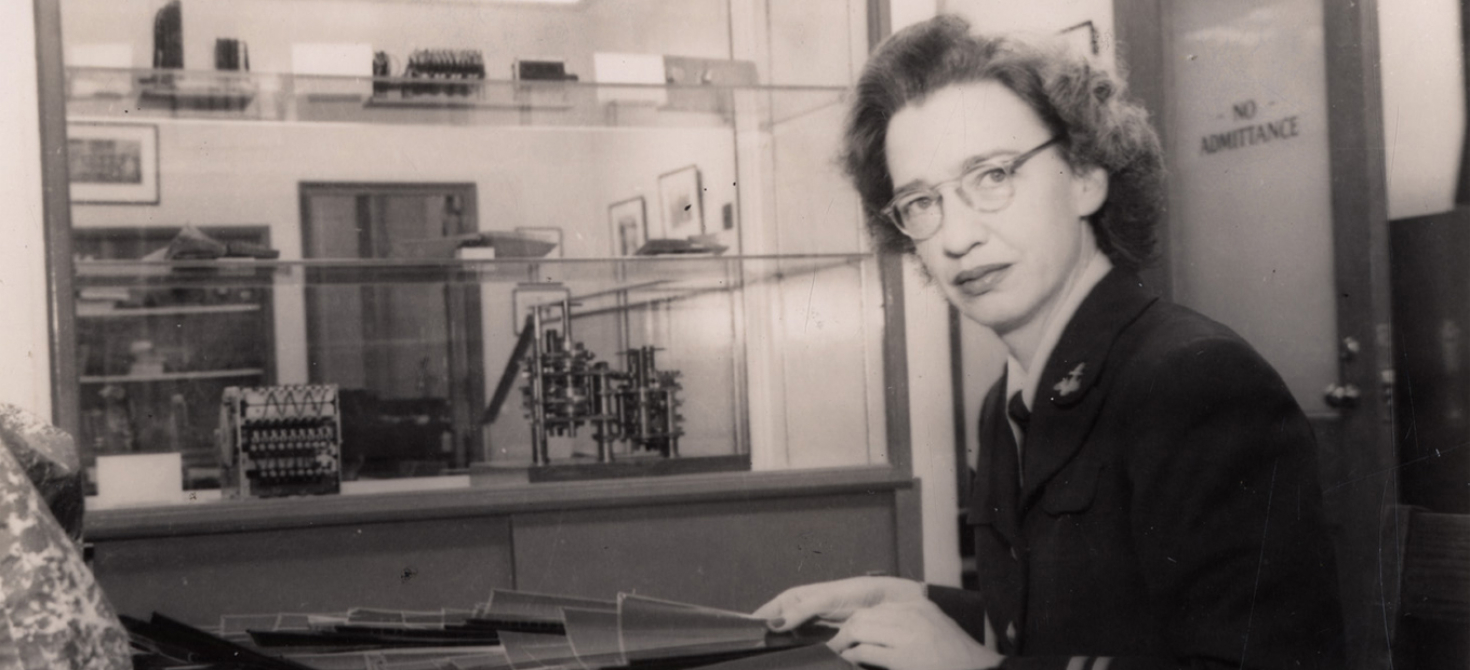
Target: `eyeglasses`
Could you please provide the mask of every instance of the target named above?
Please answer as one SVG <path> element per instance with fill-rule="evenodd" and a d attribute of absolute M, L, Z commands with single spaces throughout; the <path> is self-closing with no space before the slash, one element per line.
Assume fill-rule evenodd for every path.
<path fill-rule="evenodd" d="M 966 205 L 978 211 L 995 212 L 1008 206 L 1014 195 L 1013 176 L 1027 161 L 1061 140 L 1061 136 L 1055 136 L 1042 144 L 1003 163 L 982 163 L 966 169 L 958 178 L 899 194 L 881 211 L 903 233 L 916 241 L 928 239 L 938 232 L 943 222 L 941 203 L 943 199 L 940 189 L 950 185 L 957 186 L 955 192 Z"/>

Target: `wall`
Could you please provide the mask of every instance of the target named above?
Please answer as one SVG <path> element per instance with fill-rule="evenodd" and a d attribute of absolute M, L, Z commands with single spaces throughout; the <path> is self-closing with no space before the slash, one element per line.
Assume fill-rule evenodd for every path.
<path fill-rule="evenodd" d="M 742 315 L 748 338 L 751 441 L 772 447 L 752 454 L 755 469 L 808 468 L 886 462 L 881 347 L 882 327 L 878 286 L 872 267 L 844 266 L 813 274 L 797 273 L 778 282 L 746 288 Z M 755 93 L 736 101 L 747 113 L 737 120 L 736 135 L 740 186 L 740 244 L 745 254 L 857 253 L 867 248 L 855 197 L 834 163 L 844 106 L 831 92 L 788 92 L 778 97 Z M 732 4 L 733 55 L 755 62 L 766 83 L 781 86 L 848 86 L 866 55 L 866 18 L 863 3 L 852 0 L 824 0 L 800 3 L 773 1 Z"/>
<path fill-rule="evenodd" d="M 1053 35 L 1086 21 L 1091 21 L 1098 37 L 1099 61 L 1111 70 L 1114 57 L 1114 31 L 1113 8 L 1111 0 L 1041 0 L 1024 3 L 1007 2 L 1003 0 L 937 0 L 941 12 L 958 14 L 967 18 L 978 32 L 1020 32 Z M 1080 36 L 1085 32 L 1067 34 Z"/>
<path fill-rule="evenodd" d="M 1389 218 L 1393 220 L 1449 211 L 1453 207 L 1466 123 L 1464 65 L 1461 44 L 1461 7 L 1457 0 L 1396 0 L 1378 2 L 1379 35 Z"/>
<path fill-rule="evenodd" d="M 513 3 L 484 3 L 335 0 L 185 0 L 182 5 L 185 69 L 212 69 L 214 39 L 224 37 L 243 39 L 249 46 L 252 69 L 257 72 L 291 72 L 291 43 L 367 43 L 398 58 L 398 68 L 411 51 L 422 48 L 470 48 L 482 50 L 489 78 L 508 78 L 513 60 L 523 57 L 561 58 L 584 81 L 593 81 L 592 52 L 647 52 L 650 44 L 661 45 L 655 52 L 715 58 L 729 57 L 729 37 L 724 0 L 682 0 L 677 3 L 659 3 L 655 12 L 649 0 L 597 0 L 578 7 Z M 64 35 L 68 44 L 130 42 L 135 67 L 151 67 L 152 15 L 164 0 L 64 0 Z"/>
<path fill-rule="evenodd" d="M 36 38 L 31 1 L 0 3 L 0 59 L 8 65 L 0 70 L 0 89 L 8 92 L 0 98 L 0 117 L 7 121 L 0 125 L 0 201 L 6 202 L 6 214 L 0 229 L 5 232 L 6 243 L 0 246 L 0 313 L 5 315 L 6 326 L 0 329 L 0 397 L 0 401 L 16 405 L 49 419 L 51 414 L 50 354 L 41 176 L 36 61 Z"/>

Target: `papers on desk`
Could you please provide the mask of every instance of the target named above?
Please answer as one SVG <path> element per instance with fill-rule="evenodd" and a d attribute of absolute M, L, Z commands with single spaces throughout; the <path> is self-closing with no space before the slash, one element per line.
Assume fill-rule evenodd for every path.
<path fill-rule="evenodd" d="M 208 662 L 213 655 L 247 653 L 270 668 L 317 668 L 323 670 L 610 670 L 614 669 L 675 670 L 712 667 L 721 670 L 764 668 L 816 670 L 852 668 L 821 644 L 835 632 L 827 628 L 805 628 L 779 634 L 768 631 L 765 620 L 742 613 L 624 593 L 612 602 L 496 589 L 488 602 L 471 611 L 407 612 L 377 609 L 357 609 L 338 614 L 230 616 L 223 619 L 219 639 L 155 614 L 154 622 L 131 621 L 129 627 L 140 647 L 164 660 Z"/>

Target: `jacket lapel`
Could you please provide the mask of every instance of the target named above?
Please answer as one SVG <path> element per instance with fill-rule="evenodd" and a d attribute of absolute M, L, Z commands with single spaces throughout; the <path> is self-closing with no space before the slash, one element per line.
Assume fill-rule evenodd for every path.
<path fill-rule="evenodd" d="M 969 519 L 972 524 L 990 524 L 1002 535 L 1009 545 L 1017 547 L 1019 540 L 1019 486 L 1015 456 L 1016 446 L 1005 409 L 1006 376 L 1003 372 L 1000 380 L 991 388 L 981 408 L 978 463 L 981 470 L 974 477 L 969 504 Z M 1002 450 L 1009 450 L 1009 456 Z"/>
<path fill-rule="evenodd" d="M 1032 418 L 1023 449 L 1024 486 L 1021 498 L 1021 512 L 1028 508 L 1047 482 L 1075 456 L 1092 426 L 1107 394 L 1096 388 L 1103 376 L 1108 355 L 1120 333 L 1158 298 L 1146 290 L 1134 274 L 1114 269 L 1097 284 L 1081 304 L 1064 330 L 1043 370 L 1033 403 Z"/>
<path fill-rule="evenodd" d="M 1016 444 L 1005 410 L 1006 381 L 1003 374 L 1001 379 L 990 391 L 981 409 L 979 466 L 982 470 L 974 477 L 970 502 L 970 523 L 977 525 L 975 534 L 978 581 L 987 619 L 998 633 L 1023 627 L 1028 566 L 1024 559 L 1027 552 L 1025 540 L 1020 531 L 1019 488 Z M 1000 641 L 1002 651 L 1010 653 L 1015 650 L 1003 636 Z"/>

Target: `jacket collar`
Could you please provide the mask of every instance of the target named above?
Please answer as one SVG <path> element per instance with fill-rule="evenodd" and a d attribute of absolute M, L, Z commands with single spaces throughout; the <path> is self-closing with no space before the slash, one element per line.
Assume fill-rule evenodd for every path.
<path fill-rule="evenodd" d="M 1014 459 L 1000 452 L 1016 453 L 1016 446 L 1006 412 L 1006 372 L 990 389 L 982 405 L 979 420 L 979 472 L 972 473 L 968 518 L 970 524 L 992 525 L 1013 547 L 1019 543 L 1019 516 L 1017 502 L 1019 495 L 1019 482 Z"/>
<path fill-rule="evenodd" d="M 1075 456 L 1101 408 L 1106 392 L 1094 390 L 1103 377 L 1108 355 L 1121 333 L 1158 299 L 1131 272 L 1114 269 L 1095 286 L 1073 315 L 1043 368 L 1032 409 L 1032 418 L 1023 453 L 1024 484 L 1021 509 L 1028 507 L 1044 485 Z"/>

